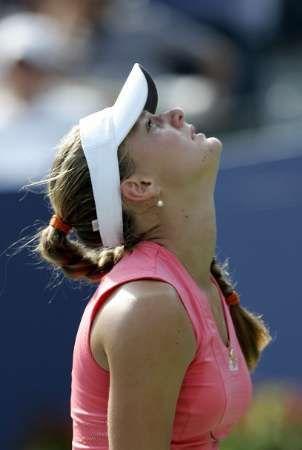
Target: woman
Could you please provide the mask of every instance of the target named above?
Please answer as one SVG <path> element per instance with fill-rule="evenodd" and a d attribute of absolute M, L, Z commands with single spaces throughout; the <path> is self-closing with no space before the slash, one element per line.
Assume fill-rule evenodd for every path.
<path fill-rule="evenodd" d="M 38 249 L 43 257 L 63 270 L 67 276 L 100 284 L 85 308 L 76 338 L 73 357 L 71 408 L 73 423 L 73 449 L 118 450 L 218 449 L 218 443 L 246 411 L 251 400 L 251 383 L 249 371 L 255 368 L 261 352 L 271 338 L 262 320 L 242 307 L 224 268 L 219 266 L 215 259 L 216 232 L 214 192 L 222 146 L 218 139 L 206 137 L 185 121 L 184 112 L 178 108 L 156 115 L 157 91 L 151 76 L 139 65 L 135 64 L 114 105 L 81 120 L 60 144 L 49 180 L 49 197 L 54 213 L 49 226 L 41 232 Z M 71 228 L 75 231 L 73 240 L 67 236 Z"/>

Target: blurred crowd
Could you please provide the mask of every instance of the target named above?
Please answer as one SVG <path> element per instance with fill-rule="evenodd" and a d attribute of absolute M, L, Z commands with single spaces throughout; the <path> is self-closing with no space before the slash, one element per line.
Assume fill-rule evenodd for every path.
<path fill-rule="evenodd" d="M 80 117 L 112 104 L 125 78 L 135 62 L 140 62 L 150 71 L 158 84 L 160 97 L 159 111 L 178 105 L 184 108 L 188 121 L 192 122 L 202 131 L 216 133 L 254 127 L 273 120 L 294 119 L 302 114 L 298 73 L 300 68 L 302 3 L 297 0 L 188 0 L 184 2 L 180 0 L 0 0 L 0 136 L 1 140 L 0 163 L 0 190 L 14 190 L 25 184 L 43 177 L 49 170 L 57 142 Z"/>

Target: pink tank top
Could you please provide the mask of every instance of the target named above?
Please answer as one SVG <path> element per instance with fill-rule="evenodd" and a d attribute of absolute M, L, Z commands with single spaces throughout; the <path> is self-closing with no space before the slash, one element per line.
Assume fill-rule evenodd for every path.
<path fill-rule="evenodd" d="M 102 280 L 95 293 L 88 303 L 83 314 L 76 337 L 73 355 L 71 398 L 71 416 L 73 420 L 73 450 L 109 450 L 107 427 L 107 410 L 109 391 L 110 373 L 98 365 L 92 355 L 89 343 L 91 325 L 96 314 L 108 296 L 117 286 L 133 280 L 144 279 L 154 279 L 167 282 L 175 288 L 192 323 L 197 343 L 197 351 L 193 360 L 187 368 L 179 394 L 173 426 L 172 439 L 170 445 L 171 450 L 218 450 L 219 439 L 226 437 L 230 429 L 245 413 L 250 403 L 252 394 L 252 385 L 250 375 L 236 336 L 229 310 L 218 284 L 212 275 L 210 280 L 216 285 L 221 298 L 229 334 L 231 352 L 225 345 L 220 336 L 206 297 L 174 254 L 161 245 L 148 241 L 143 241 L 137 245 L 132 252 L 124 256 Z"/>

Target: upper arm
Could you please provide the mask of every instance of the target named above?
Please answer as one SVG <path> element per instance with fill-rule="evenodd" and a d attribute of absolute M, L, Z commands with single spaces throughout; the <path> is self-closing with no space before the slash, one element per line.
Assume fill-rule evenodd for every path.
<path fill-rule="evenodd" d="M 187 368 L 194 355 L 192 351 L 192 339 L 193 331 L 189 334 L 184 310 L 173 287 L 165 283 L 145 280 L 126 284 L 116 294 L 115 300 L 104 310 L 103 321 L 103 345 L 108 361 L 110 373 L 110 382 L 108 412 L 108 433 L 110 450 L 169 450 L 177 401 L 183 379 Z"/>

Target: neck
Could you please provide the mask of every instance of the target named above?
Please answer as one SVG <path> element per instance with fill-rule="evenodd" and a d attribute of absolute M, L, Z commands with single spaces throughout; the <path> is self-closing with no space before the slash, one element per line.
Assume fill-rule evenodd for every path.
<path fill-rule="evenodd" d="M 165 206 L 162 208 L 161 227 L 161 237 L 155 236 L 151 240 L 164 246 L 174 254 L 187 270 L 198 285 L 206 289 L 210 284 L 211 263 L 215 254 L 217 229 L 216 228 L 216 215 L 214 199 L 210 198 L 201 202 L 201 207 L 192 209 L 192 205 L 188 204 L 185 206 L 176 208 Z"/>

